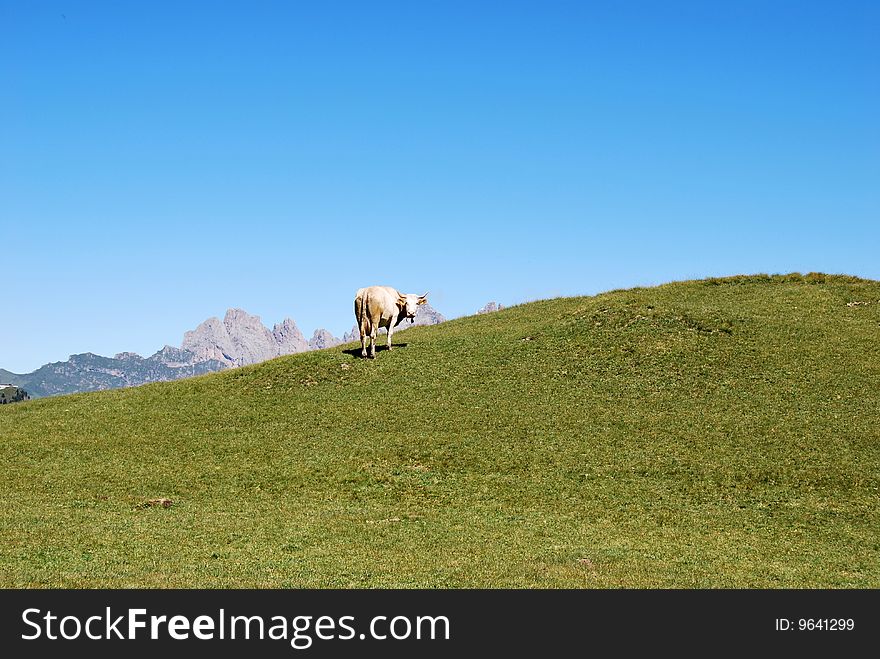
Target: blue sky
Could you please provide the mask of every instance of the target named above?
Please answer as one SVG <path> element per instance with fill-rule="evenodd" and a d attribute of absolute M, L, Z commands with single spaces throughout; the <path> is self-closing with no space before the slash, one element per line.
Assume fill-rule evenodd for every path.
<path fill-rule="evenodd" d="M 727 2 L 0 2 L 0 261 L 6 282 L 0 300 L 0 367 L 21 373 L 78 352 L 150 354 L 165 344 L 179 345 L 184 331 L 232 306 L 257 314 L 269 325 L 292 316 L 307 337 L 320 325 L 339 335 L 353 326 L 352 300 L 357 287 L 380 283 L 431 296 L 432 305 L 450 318 L 471 313 L 491 299 L 505 304 L 700 277 L 755 272 L 826 271 L 880 279 L 880 40 L 880 2 L 774 2 Z"/>

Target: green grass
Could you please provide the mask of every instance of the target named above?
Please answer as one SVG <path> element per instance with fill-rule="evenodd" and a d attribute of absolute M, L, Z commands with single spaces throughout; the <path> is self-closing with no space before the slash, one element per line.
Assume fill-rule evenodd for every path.
<path fill-rule="evenodd" d="M 0 518 L 0 587 L 319 587 L 878 588 L 880 578 L 880 282 L 813 274 L 716 279 L 537 302 L 395 334 L 405 345 L 370 362 L 335 349 L 280 358 L 259 365 L 173 383 L 32 401 L 0 407 L 4 495 Z M 174 501 L 169 509 L 145 503 L 159 496 Z"/>

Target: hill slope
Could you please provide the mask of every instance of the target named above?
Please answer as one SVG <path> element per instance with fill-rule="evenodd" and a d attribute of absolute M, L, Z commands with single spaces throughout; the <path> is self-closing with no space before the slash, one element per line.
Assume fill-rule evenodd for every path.
<path fill-rule="evenodd" d="M 364 361 L 342 348 L 278 358 L 258 365 L 176 382 L 2 406 L 0 420 L 7 503 L 0 511 L 0 587 L 415 587 L 880 587 L 880 283 L 847 277 L 787 275 L 700 281 L 538 302 L 405 332 L 400 347 Z M 165 496 L 172 506 L 148 505 Z"/>

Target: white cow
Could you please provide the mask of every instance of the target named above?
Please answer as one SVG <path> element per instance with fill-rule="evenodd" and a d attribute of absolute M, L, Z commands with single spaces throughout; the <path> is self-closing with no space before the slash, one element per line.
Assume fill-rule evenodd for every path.
<path fill-rule="evenodd" d="M 392 350 L 392 338 L 393 328 L 406 318 L 413 322 L 418 306 L 426 303 L 428 292 L 421 296 L 414 294 L 402 294 L 392 287 L 384 286 L 372 286 L 358 289 L 354 303 L 354 309 L 362 346 L 361 357 L 367 357 L 367 337 L 370 337 L 370 357 L 375 358 L 376 339 L 379 328 L 386 327 L 388 333 L 387 344 L 388 350 Z"/>

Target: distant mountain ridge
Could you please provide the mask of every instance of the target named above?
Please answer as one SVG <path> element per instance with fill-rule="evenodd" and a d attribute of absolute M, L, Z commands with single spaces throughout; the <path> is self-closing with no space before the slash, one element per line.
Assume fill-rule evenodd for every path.
<path fill-rule="evenodd" d="M 49 363 L 31 373 L 21 375 L 0 370 L 0 379 L 25 389 L 32 398 L 133 386 L 150 382 L 173 380 L 216 371 L 226 367 L 220 362 L 215 360 L 196 361 L 194 353 L 169 346 L 146 358 L 134 353 L 122 353 L 113 358 L 87 353 L 71 355 L 68 361 Z"/>
<path fill-rule="evenodd" d="M 222 320 L 212 316 L 192 330 L 185 332 L 181 347 L 165 346 L 147 358 L 133 352 L 123 352 L 110 357 L 87 353 L 71 355 L 68 361 L 49 363 L 28 374 L 17 374 L 0 368 L 0 382 L 9 383 L 24 389 L 33 398 L 134 386 L 154 382 L 174 380 L 260 362 L 284 355 L 335 347 L 344 343 L 360 340 L 356 326 L 340 340 L 323 328 L 316 329 L 311 339 L 307 340 L 292 319 L 288 318 L 268 329 L 258 317 L 240 309 L 230 308 Z M 420 307 L 414 325 L 429 325 L 444 322 L 446 318 L 427 304 Z"/>

